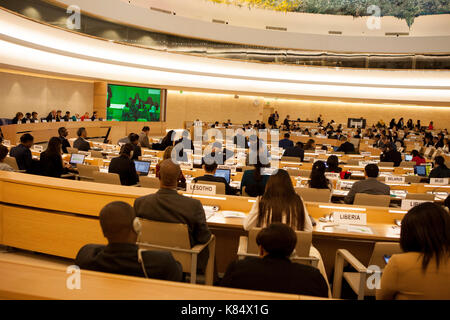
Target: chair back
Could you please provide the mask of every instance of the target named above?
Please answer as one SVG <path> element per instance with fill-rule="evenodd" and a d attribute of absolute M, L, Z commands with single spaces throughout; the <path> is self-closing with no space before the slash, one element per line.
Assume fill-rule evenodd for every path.
<path fill-rule="evenodd" d="M 379 162 L 378 165 L 378 167 L 392 167 L 394 166 L 394 162 Z"/>
<path fill-rule="evenodd" d="M 147 188 L 158 189 L 160 188 L 160 182 L 158 178 L 151 177 L 145 176 L 141 176 L 140 175 L 139 180 L 141 187 Z"/>
<path fill-rule="evenodd" d="M 111 173 L 105 173 L 97 171 L 94 171 L 93 174 L 93 178 L 95 182 L 100 183 L 117 185 L 121 185 L 120 177 L 119 174 Z"/>
<path fill-rule="evenodd" d="M 390 196 L 388 195 L 374 195 L 362 193 L 356 193 L 353 205 L 368 206 L 389 207 L 390 201 Z"/>
<path fill-rule="evenodd" d="M 91 153 L 91 157 L 96 158 L 104 159 L 102 158 L 104 158 L 102 153 L 101 151 L 97 151 L 91 150 L 90 153 Z"/>
<path fill-rule="evenodd" d="M 7 156 L 6 158 L 5 156 L 4 163 L 7 164 L 12 167 L 14 171 L 19 171 L 19 168 L 15 157 L 13 157 Z"/>
<path fill-rule="evenodd" d="M 286 156 L 282 156 L 281 159 L 281 161 L 285 162 L 289 162 L 300 163 L 300 158 L 298 157 L 292 157 Z"/>
<path fill-rule="evenodd" d="M 400 163 L 400 167 L 407 168 L 413 168 L 416 164 L 415 162 L 407 161 L 403 161 Z"/>
<path fill-rule="evenodd" d="M 348 159 L 347 161 L 347 165 L 358 166 L 360 161 L 359 159 Z"/>
<path fill-rule="evenodd" d="M 80 180 L 84 180 L 84 181 L 88 180 L 89 181 L 93 181 L 94 179 L 94 175 L 93 177 L 94 172 L 98 172 L 99 171 L 99 167 L 90 165 L 78 164 L 77 167 L 78 173 L 79 171 L 79 176 Z"/>
<path fill-rule="evenodd" d="M 297 244 L 295 250 L 295 257 L 310 257 L 310 249 L 312 241 L 312 233 L 303 231 L 295 231 L 297 238 Z M 251 254 L 258 254 L 259 252 L 258 246 L 256 242 L 256 238 L 258 234 L 262 229 L 260 228 L 254 228 L 250 230 L 249 229 L 248 246 L 247 252 Z"/>
<path fill-rule="evenodd" d="M 433 202 L 435 198 L 434 194 L 422 193 L 407 193 L 406 198 L 406 199 L 423 200 Z"/>
<path fill-rule="evenodd" d="M 67 147 L 67 152 L 70 154 L 77 154 L 79 151 L 77 148 Z"/>
<path fill-rule="evenodd" d="M 323 202 L 327 203 L 330 202 L 331 196 L 331 190 L 327 189 L 305 188 L 295 188 L 296 193 L 304 200 L 302 201 L 313 202 Z"/>
<path fill-rule="evenodd" d="M 394 254 L 398 254 L 403 252 L 400 247 L 400 243 L 396 242 L 376 242 L 373 250 L 372 255 L 369 261 L 369 266 L 372 265 L 376 265 L 380 267 L 382 269 L 386 266 L 386 262 L 385 261 L 384 256 L 390 256 Z"/>
<path fill-rule="evenodd" d="M 408 183 L 420 183 L 422 178 L 421 176 L 406 176 L 405 178 L 405 182 Z"/>
<path fill-rule="evenodd" d="M 311 174 L 311 170 L 299 170 L 299 173 L 300 177 L 310 177 Z"/>
<path fill-rule="evenodd" d="M 290 167 L 292 168 L 289 168 L 285 169 L 288 173 L 290 176 L 294 176 L 295 177 L 300 175 L 300 169 L 294 168 Z"/>
<path fill-rule="evenodd" d="M 191 248 L 187 225 L 183 224 L 162 222 L 140 219 L 141 225 L 142 226 L 140 235 L 138 239 L 138 244 L 146 244 L 159 246 L 169 248 L 177 248 L 190 250 Z M 187 253 L 171 251 L 175 259 L 181 263 L 184 272 L 190 272 L 191 266 L 190 254 Z M 158 250 L 156 247 L 152 250 Z M 159 250 L 165 250 L 164 248 Z"/>
<path fill-rule="evenodd" d="M 199 183 L 197 184 L 201 184 L 212 185 L 216 186 L 216 194 L 226 194 L 226 191 L 225 184 L 220 182 L 206 181 L 201 180 L 197 182 Z M 194 193 L 195 195 L 195 190 Z"/>

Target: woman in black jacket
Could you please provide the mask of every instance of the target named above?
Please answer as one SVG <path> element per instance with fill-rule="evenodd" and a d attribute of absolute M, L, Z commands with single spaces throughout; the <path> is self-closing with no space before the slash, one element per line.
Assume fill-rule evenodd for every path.
<path fill-rule="evenodd" d="M 61 140 L 57 137 L 52 137 L 49 142 L 46 150 L 40 154 L 40 160 L 39 164 L 41 175 L 51 177 L 55 177 L 59 178 L 62 175 L 68 173 L 68 167 L 65 167 L 63 161 L 61 154 L 62 154 L 61 145 Z"/>

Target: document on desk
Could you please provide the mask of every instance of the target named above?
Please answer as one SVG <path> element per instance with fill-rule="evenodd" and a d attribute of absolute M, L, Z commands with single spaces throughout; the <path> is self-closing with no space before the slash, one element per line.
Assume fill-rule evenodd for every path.
<path fill-rule="evenodd" d="M 373 232 L 370 227 L 355 225 L 348 225 L 347 230 L 349 232 L 359 233 L 368 234 L 373 234 Z"/>
<path fill-rule="evenodd" d="M 224 218 L 245 218 L 246 216 L 247 215 L 243 213 L 238 211 L 219 211 L 223 214 Z"/>

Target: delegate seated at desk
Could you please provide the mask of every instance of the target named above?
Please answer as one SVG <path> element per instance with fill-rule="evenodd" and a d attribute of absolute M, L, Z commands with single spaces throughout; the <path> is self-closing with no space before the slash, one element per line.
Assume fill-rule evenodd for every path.
<path fill-rule="evenodd" d="M 292 147 L 294 147 L 294 145 L 293 141 L 288 138 L 290 138 L 290 134 L 289 133 L 285 133 L 284 135 L 284 139 L 280 140 L 279 143 L 279 147 L 285 149 Z"/>
<path fill-rule="evenodd" d="M 344 200 L 348 204 L 353 204 L 356 193 L 363 193 L 375 195 L 390 195 L 390 187 L 387 185 L 377 180 L 379 173 L 379 167 L 375 164 L 369 164 L 365 166 L 365 180 L 357 181 L 353 184 L 351 189 L 348 193 Z"/>
<path fill-rule="evenodd" d="M 83 127 L 82 127 L 77 130 L 77 134 L 78 138 L 74 141 L 73 146 L 75 148 L 79 150 L 80 151 L 88 151 L 91 149 L 90 146 L 89 142 L 85 140 L 87 136 L 87 132 L 85 128 Z"/>
<path fill-rule="evenodd" d="M 82 269 L 126 275 L 174 281 L 182 281 L 182 268 L 180 263 L 176 261 L 170 252 L 164 251 L 154 251 L 146 250 L 141 252 L 141 259 L 140 259 L 136 243 L 140 229 L 139 221 L 135 221 L 136 217 L 134 210 L 129 204 L 122 202 L 112 202 L 104 207 L 101 211 L 99 217 L 102 230 L 104 235 L 108 241 L 108 246 L 91 244 L 85 246 L 80 249 L 74 263 Z"/>
<path fill-rule="evenodd" d="M 296 142 L 295 146 L 286 148 L 284 154 L 283 152 L 283 157 L 295 157 L 299 158 L 300 162 L 303 162 L 304 160 L 304 153 L 303 146 L 304 146 L 302 142 Z"/>
<path fill-rule="evenodd" d="M 328 297 L 328 287 L 323 277 L 317 268 L 310 266 L 291 262 L 289 258 L 295 248 L 297 241 L 297 237 L 294 231 L 287 225 L 279 223 L 275 223 L 270 225 L 259 233 L 256 240 L 259 247 L 259 251 L 260 257 L 250 257 L 240 261 L 232 262 L 227 269 L 220 286 L 242 289 L 257 290 L 315 296 L 322 297 Z"/>
<path fill-rule="evenodd" d="M 135 200 L 134 206 L 137 216 L 144 219 L 163 222 L 174 223 L 179 223 L 187 225 L 189 231 L 190 245 L 192 247 L 198 244 L 204 244 L 210 239 L 211 233 L 206 222 L 206 217 L 201 201 L 190 198 L 177 193 L 177 185 L 181 170 L 179 165 L 175 164 L 171 159 L 166 159 L 160 163 L 159 180 L 160 178 L 160 188 L 156 193 L 141 197 Z M 209 250 L 203 250 L 198 257 L 198 269 L 204 272 L 209 255 Z"/>
<path fill-rule="evenodd" d="M 226 195 L 235 195 L 237 194 L 237 190 L 229 185 L 225 178 L 221 177 L 217 177 L 213 175 L 217 172 L 216 171 L 218 166 L 217 164 L 214 160 L 214 156 L 215 155 L 211 154 L 212 159 L 214 162 L 211 164 L 206 163 L 204 159 L 203 162 L 203 168 L 205 171 L 205 175 L 198 177 L 194 179 L 194 183 L 205 181 L 223 183 L 225 186 Z"/>
<path fill-rule="evenodd" d="M 21 136 L 20 141 L 22 143 L 10 149 L 10 156 L 15 158 L 18 166 L 19 170 L 24 170 L 28 173 L 34 174 L 39 172 L 38 161 L 35 161 L 32 156 L 31 150 L 30 150 L 34 143 L 34 137 L 27 133 L 26 133 Z"/>
<path fill-rule="evenodd" d="M 139 178 L 136 171 L 135 165 L 133 160 L 131 160 L 131 155 L 133 151 L 133 147 L 130 143 L 126 143 L 128 144 L 122 145 L 120 152 L 120 156 L 113 159 L 111 161 L 108 172 L 113 173 L 119 174 L 121 185 L 126 185 L 128 186 L 135 185 L 139 182 Z"/>
<path fill-rule="evenodd" d="M 450 178 L 450 170 L 445 164 L 445 160 L 442 156 L 438 156 L 435 158 L 435 162 L 434 167 L 431 171 L 429 177 L 432 178 Z"/>
<path fill-rule="evenodd" d="M 40 159 L 39 164 L 40 170 L 40 174 L 44 176 L 59 178 L 64 174 L 68 173 L 71 166 L 64 164 L 61 153 L 61 140 L 57 137 L 52 137 L 49 142 L 46 150 L 40 154 Z"/>

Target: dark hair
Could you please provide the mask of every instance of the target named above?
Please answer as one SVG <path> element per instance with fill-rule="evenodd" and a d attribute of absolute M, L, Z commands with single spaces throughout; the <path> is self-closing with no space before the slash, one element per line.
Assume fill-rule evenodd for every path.
<path fill-rule="evenodd" d="M 6 157 L 7 156 L 9 151 L 8 148 L 3 145 L 0 144 L 0 161 L 3 162 L 3 161 Z"/>
<path fill-rule="evenodd" d="M 284 169 L 279 169 L 276 174 L 271 175 L 267 183 L 265 193 L 261 198 L 259 204 L 258 226 L 268 225 L 274 222 L 282 222 L 283 215 L 285 215 L 287 224 L 298 230 L 303 230 L 305 223 L 305 215 L 304 206 L 301 197 L 296 193 L 289 175 Z"/>
<path fill-rule="evenodd" d="M 61 140 L 57 137 L 53 137 L 49 140 L 47 148 L 44 152 L 48 155 L 57 155 L 61 156 L 61 144 L 62 144 Z"/>
<path fill-rule="evenodd" d="M 133 228 L 133 224 L 135 217 L 135 212 L 133 208 L 127 203 L 118 201 L 107 204 L 100 212 L 99 217 L 100 223 L 104 236 L 109 239 L 116 239 L 125 236 L 130 230 L 134 230 Z"/>
<path fill-rule="evenodd" d="M 303 149 L 304 148 L 304 144 L 302 142 L 298 141 L 297 143 L 296 141 L 296 146 L 301 147 Z"/>
<path fill-rule="evenodd" d="M 148 126 L 144 126 L 142 130 L 144 132 L 150 131 L 150 127 Z"/>
<path fill-rule="evenodd" d="M 80 137 L 81 137 L 84 131 L 85 131 L 87 130 L 83 127 L 80 127 L 77 131 L 77 136 Z"/>
<path fill-rule="evenodd" d="M 23 143 L 32 142 L 34 141 L 34 137 L 30 134 L 28 133 L 23 134 L 20 138 L 20 142 Z"/>
<path fill-rule="evenodd" d="M 290 134 L 289 133 L 285 133 L 284 136 L 284 138 L 289 138 L 290 136 Z"/>
<path fill-rule="evenodd" d="M 172 135 L 175 131 L 174 130 L 170 130 L 166 135 L 161 142 L 161 144 L 167 147 L 167 146 L 172 145 L 173 145 L 172 136 Z"/>
<path fill-rule="evenodd" d="M 123 145 L 122 146 L 120 150 L 120 154 L 122 155 L 122 154 L 130 156 L 132 151 L 134 150 L 134 148 L 132 144 L 131 143 L 127 143 Z"/>
<path fill-rule="evenodd" d="M 402 220 L 401 226 L 400 243 L 402 250 L 406 252 L 418 252 L 423 255 L 422 268 L 425 271 L 431 259 L 435 257 L 437 266 L 443 260 L 448 259 L 450 244 L 450 214 L 437 204 L 431 202 L 427 202 L 416 206 L 409 210 Z"/>
<path fill-rule="evenodd" d="M 309 149 L 312 148 L 312 144 L 316 143 L 315 142 L 313 139 L 309 139 L 306 144 L 305 147 L 305 149 Z"/>
<path fill-rule="evenodd" d="M 435 160 L 434 158 L 436 164 L 440 166 L 445 166 L 445 159 L 441 156 L 437 156 L 436 158 L 435 156 Z"/>
<path fill-rule="evenodd" d="M 216 161 L 211 162 L 213 163 L 208 163 L 204 161 L 203 160 L 203 164 L 205 168 L 206 173 L 207 172 L 212 172 L 217 169 L 218 165 Z M 211 153 L 211 157 L 213 158 L 215 157 L 215 153 Z"/>
<path fill-rule="evenodd" d="M 263 229 L 258 233 L 256 240 L 257 244 L 263 248 L 269 255 L 282 258 L 290 256 L 295 248 L 297 243 L 297 238 L 295 233 L 292 228 L 285 224 L 279 223 L 274 223 Z"/>
<path fill-rule="evenodd" d="M 134 133 L 130 133 L 128 137 L 130 142 L 134 142 L 139 140 L 139 135 L 138 135 Z"/>
<path fill-rule="evenodd" d="M 377 178 L 379 174 L 379 169 L 377 165 L 375 164 L 369 164 L 365 166 L 365 173 L 366 173 L 368 177 L 375 178 Z"/>
<path fill-rule="evenodd" d="M 324 162 L 322 161 L 316 161 L 313 165 L 311 173 L 309 183 L 309 187 L 311 188 L 324 189 L 329 189 L 329 182 L 327 178 L 325 177 L 325 173 L 326 167 Z"/>
<path fill-rule="evenodd" d="M 335 155 L 330 155 L 327 160 L 328 169 L 332 171 L 336 171 L 334 170 L 339 169 L 339 160 L 337 156 Z"/>
<path fill-rule="evenodd" d="M 58 130 L 58 134 L 61 135 L 62 135 L 62 133 L 67 129 L 64 127 L 60 127 Z"/>

